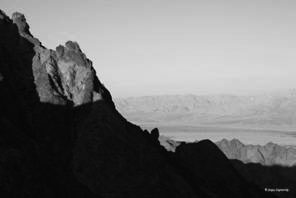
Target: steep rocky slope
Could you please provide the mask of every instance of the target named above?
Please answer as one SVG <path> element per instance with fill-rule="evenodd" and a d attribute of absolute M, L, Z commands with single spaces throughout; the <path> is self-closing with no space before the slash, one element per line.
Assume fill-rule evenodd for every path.
<path fill-rule="evenodd" d="M 117 112 L 110 93 L 99 80 L 91 62 L 81 50 L 77 43 L 69 41 L 53 50 L 45 48 L 38 39 L 34 38 L 30 32 L 24 14 L 14 13 L 11 20 L 0 10 L 0 130 L 0 197 L 140 197 L 230 197 L 272 197 L 261 189 L 243 179 L 233 168 L 227 159 L 212 142 L 208 141 L 198 144 L 196 148 L 189 145 L 181 146 L 176 154 L 168 152 L 159 145 L 158 138 L 158 131 L 154 130 L 150 133 L 129 122 Z M 194 152 L 198 152 L 195 158 L 190 157 Z M 225 183 L 229 176 L 232 179 Z"/>

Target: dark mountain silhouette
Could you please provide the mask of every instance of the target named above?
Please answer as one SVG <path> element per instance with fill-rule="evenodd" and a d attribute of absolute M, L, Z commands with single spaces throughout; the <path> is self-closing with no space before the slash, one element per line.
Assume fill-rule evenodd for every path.
<path fill-rule="evenodd" d="M 296 197 L 296 177 L 295 179 L 296 171 L 296 166 L 290 167 L 277 165 L 267 166 L 262 165 L 258 163 L 244 163 L 238 160 L 231 160 L 234 167 L 239 171 L 242 176 L 250 182 L 256 184 L 262 188 L 270 191 L 274 191 L 272 193 L 281 198 L 292 198 Z"/>
<path fill-rule="evenodd" d="M 99 80 L 90 60 L 84 54 L 77 43 L 69 41 L 53 50 L 46 49 L 38 39 L 34 38 L 30 32 L 24 15 L 15 12 L 10 20 L 1 10 L 0 15 L 0 109 L 0 197 L 106 197 L 110 198 L 133 197 L 177 197 L 247 197 L 274 197 L 269 193 L 265 193 L 262 189 L 247 181 L 237 173 L 230 162 L 214 143 L 207 141 L 194 144 L 184 144 L 177 148 L 176 153 L 168 152 L 159 144 L 158 139 L 159 131 L 155 130 L 150 133 L 131 123 L 121 116 L 115 107 L 110 93 Z"/>
<path fill-rule="evenodd" d="M 194 183 L 198 186 L 205 186 L 206 192 L 210 192 L 210 196 L 235 197 L 264 197 L 265 195 L 263 192 L 259 193 L 258 188 L 250 183 L 246 182 L 243 178 L 232 166 L 230 162 L 226 157 L 217 147 L 214 143 L 208 140 L 203 140 L 197 143 L 192 143 L 182 144 L 176 148 L 176 154 L 178 161 L 182 163 L 184 167 L 196 181 Z"/>
<path fill-rule="evenodd" d="M 230 141 L 225 139 L 215 143 L 228 158 L 235 169 L 232 173 L 226 172 L 226 168 L 221 168 L 221 173 L 228 176 L 218 178 L 228 178 L 230 179 L 231 175 L 239 173 L 241 176 L 249 182 L 260 186 L 260 188 L 273 193 L 273 194 L 282 198 L 292 198 L 296 197 L 296 180 L 295 176 L 296 172 L 296 166 L 292 166 L 289 162 L 289 149 L 293 149 L 293 147 L 287 147 L 278 145 L 271 143 L 263 146 L 255 145 L 245 145 L 238 140 L 235 139 Z M 168 151 L 179 152 L 181 147 L 184 143 L 175 141 L 165 136 L 160 136 L 159 139 L 160 144 Z M 190 145 L 195 149 L 188 149 L 190 156 L 187 156 L 186 159 L 193 159 L 198 158 L 199 162 L 195 167 L 195 172 L 202 163 L 200 161 L 205 161 L 199 151 L 200 148 L 205 149 L 205 146 L 201 147 L 199 143 L 206 141 L 202 141 L 184 145 Z M 210 165 L 206 163 L 207 169 L 212 171 L 220 168 L 214 167 L 207 167 Z M 204 174 L 205 170 L 203 169 L 198 175 Z M 216 161 L 219 157 L 215 156 L 214 158 Z M 262 152 L 263 153 L 258 156 L 258 152 Z M 278 158 L 284 161 L 277 161 Z M 223 182 L 227 183 L 229 180 Z M 219 152 L 215 152 L 217 155 Z M 222 156 L 220 152 L 220 158 Z M 204 156 L 208 158 L 210 156 Z M 234 181 L 234 179 L 230 180 Z"/>
<path fill-rule="evenodd" d="M 263 146 L 259 145 L 246 145 L 236 139 L 230 140 L 224 139 L 215 143 L 231 161 L 234 166 L 240 173 L 245 178 L 251 183 L 255 183 L 264 189 L 271 191 L 278 196 L 284 198 L 292 198 L 296 197 L 296 177 L 295 179 L 296 171 L 296 151 L 295 147 L 291 146 L 286 146 L 275 144 L 270 142 Z"/>

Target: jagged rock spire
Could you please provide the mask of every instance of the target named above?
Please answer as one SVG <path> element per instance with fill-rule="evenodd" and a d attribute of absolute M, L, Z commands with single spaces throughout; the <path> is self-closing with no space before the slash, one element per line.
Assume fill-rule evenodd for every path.
<path fill-rule="evenodd" d="M 35 45 L 41 45 L 41 43 L 38 39 L 33 37 L 30 31 L 30 27 L 27 22 L 25 17 L 24 14 L 18 12 L 14 12 L 12 15 L 12 20 L 14 24 L 18 27 L 19 34 L 23 37 L 25 38 L 30 42 Z"/>
<path fill-rule="evenodd" d="M 56 50 L 50 50 L 43 46 L 40 41 L 31 34 L 30 27 L 27 22 L 26 18 L 22 13 L 16 12 L 12 14 L 12 19 L 9 19 L 3 11 L 0 11 L 0 19 L 9 23 L 11 28 L 14 24 L 15 25 L 22 41 L 19 40 L 15 40 L 16 44 L 7 44 L 10 45 L 20 45 L 23 47 L 18 47 L 23 51 L 20 53 L 29 53 L 32 58 L 28 58 L 29 54 L 26 59 L 32 59 L 22 64 L 31 64 L 21 67 L 32 68 L 35 87 L 37 94 L 40 102 L 62 105 L 71 104 L 77 106 L 99 100 L 104 100 L 113 106 L 112 98 L 109 92 L 100 81 L 99 81 L 91 62 L 82 51 L 78 43 L 73 41 L 68 41 L 63 45 L 56 46 Z M 26 88 L 27 91 L 30 88 Z"/>

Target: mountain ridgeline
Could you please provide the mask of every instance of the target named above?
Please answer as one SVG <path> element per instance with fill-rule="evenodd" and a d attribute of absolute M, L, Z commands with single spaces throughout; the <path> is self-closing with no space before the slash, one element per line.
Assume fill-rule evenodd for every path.
<path fill-rule="evenodd" d="M 265 166 L 270 166 L 274 165 L 285 166 L 289 167 L 296 166 L 296 146 L 283 146 L 270 142 L 264 145 L 256 145 L 244 144 L 237 139 L 229 140 L 224 139 L 215 143 L 223 152 L 229 159 L 236 159 L 241 161 L 245 163 L 259 163 Z"/>
<path fill-rule="evenodd" d="M 296 94 L 295 90 L 291 90 L 284 92 L 252 95 L 248 96 L 224 95 L 171 95 L 149 96 L 140 97 L 120 98 L 115 99 L 115 103 L 119 111 L 128 118 L 138 123 L 143 123 L 185 125 L 204 125 L 225 127 L 252 128 L 287 130 L 294 130 L 296 126 L 296 113 L 294 109 L 296 108 Z"/>
<path fill-rule="evenodd" d="M 296 146 L 286 146 L 280 145 L 270 142 L 264 145 L 258 145 L 244 144 L 237 139 L 227 140 L 228 139 L 223 139 L 215 143 L 221 151 L 225 154 L 228 159 L 233 160 L 238 160 L 246 164 L 249 163 L 256 163 L 260 164 L 264 166 L 275 166 L 292 167 L 296 166 Z M 175 141 L 165 136 L 160 135 L 159 140 L 160 144 L 168 151 L 175 152 L 177 148 L 181 143 L 180 141 Z"/>
<path fill-rule="evenodd" d="M 178 146 L 174 153 L 166 151 L 158 142 L 159 131 L 155 130 L 150 133 L 127 121 L 116 109 L 110 93 L 100 81 L 93 67 L 92 63 L 82 51 L 76 42 L 69 41 L 53 50 L 45 48 L 40 41 L 31 34 L 29 26 L 23 14 L 15 12 L 11 19 L 2 11 L 0 11 L 0 131 L 0 197 L 24 197 L 29 198 L 76 197 L 91 198 L 98 197 L 109 198 L 136 197 L 149 198 L 162 197 L 177 198 L 186 197 L 207 198 L 228 197 L 255 198 L 274 197 L 273 194 L 264 192 L 263 188 L 244 178 L 215 144 L 208 140 Z"/>

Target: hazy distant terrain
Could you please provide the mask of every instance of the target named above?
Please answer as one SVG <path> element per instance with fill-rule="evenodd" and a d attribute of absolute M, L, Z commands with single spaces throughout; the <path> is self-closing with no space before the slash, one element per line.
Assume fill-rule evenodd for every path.
<path fill-rule="evenodd" d="M 296 127 L 296 90 L 291 90 L 286 92 L 246 96 L 224 95 L 170 95 L 121 98 L 115 100 L 116 106 L 122 114 L 130 120 L 146 128 L 159 127 L 161 132 L 178 139 L 187 140 L 207 138 L 210 134 L 212 140 L 216 141 L 225 138 L 231 139 L 234 137 L 248 143 L 265 143 L 271 141 L 283 144 L 291 144 L 294 142 Z"/>

